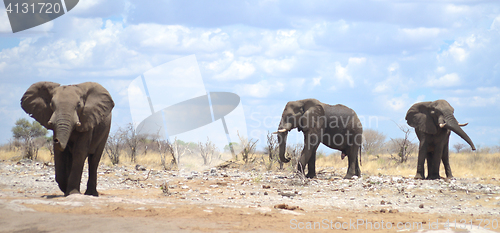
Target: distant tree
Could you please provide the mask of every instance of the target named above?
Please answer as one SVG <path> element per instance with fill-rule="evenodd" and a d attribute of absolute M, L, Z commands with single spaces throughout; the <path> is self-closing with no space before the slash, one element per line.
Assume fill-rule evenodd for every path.
<path fill-rule="evenodd" d="M 453 149 L 454 148 L 456 153 L 460 153 L 460 151 L 461 151 L 468 145 L 461 143 L 457 143 L 453 145 Z"/>
<path fill-rule="evenodd" d="M 362 146 L 364 152 L 369 155 L 374 154 L 380 153 L 384 145 L 386 138 L 386 136 L 382 133 L 376 130 L 370 129 L 365 129 L 363 132 L 363 136 L 364 140 Z"/>
<path fill-rule="evenodd" d="M 15 125 L 11 130 L 14 138 L 21 141 L 23 145 L 24 151 L 24 158 L 31 159 L 36 159 L 38 151 L 41 146 L 40 140 L 37 139 L 45 136 L 48 132 L 47 130 L 36 121 L 31 122 L 25 118 L 21 118 L 16 121 Z"/>
<path fill-rule="evenodd" d="M 416 151 L 417 147 L 415 143 L 413 143 L 411 139 L 410 141 L 410 136 L 411 130 L 409 127 L 397 124 L 400 130 L 404 133 L 404 137 L 402 138 L 391 139 L 388 150 L 391 156 L 392 157 L 396 157 L 400 163 L 402 163 L 406 162 L 410 154 Z M 392 153 L 397 153 L 397 157 L 392 155 L 394 154 Z"/>

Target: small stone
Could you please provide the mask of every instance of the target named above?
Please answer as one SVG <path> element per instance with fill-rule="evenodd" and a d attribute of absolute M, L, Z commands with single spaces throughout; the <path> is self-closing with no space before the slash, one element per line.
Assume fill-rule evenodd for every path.
<path fill-rule="evenodd" d="M 479 199 L 481 198 L 480 195 L 475 195 L 477 196 L 474 198 Z"/>
<path fill-rule="evenodd" d="M 296 195 L 297 194 L 293 191 L 281 191 L 279 194 L 283 196 L 290 197 L 292 197 Z"/>
<path fill-rule="evenodd" d="M 386 203 L 383 199 L 380 204 L 383 205 L 387 204 Z"/>
<path fill-rule="evenodd" d="M 380 210 L 381 213 L 386 213 L 387 211 L 387 210 L 383 208 L 383 209 Z"/>
<path fill-rule="evenodd" d="M 419 207 L 420 208 L 424 208 L 424 204 L 420 204 Z"/>
<path fill-rule="evenodd" d="M 390 211 L 389 209 L 389 213 L 399 213 L 399 210 L 395 209 L 391 209 Z"/>
<path fill-rule="evenodd" d="M 265 190 L 264 195 L 268 195 L 268 192 L 266 191 Z"/>

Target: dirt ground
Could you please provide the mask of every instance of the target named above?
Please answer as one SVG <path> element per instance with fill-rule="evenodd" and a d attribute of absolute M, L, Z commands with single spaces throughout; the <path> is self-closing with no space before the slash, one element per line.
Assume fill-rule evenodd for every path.
<path fill-rule="evenodd" d="M 52 165 L 24 161 L 18 162 L 0 161 L 0 232 L 300 232 L 304 231 L 313 232 L 347 231 L 358 232 L 500 232 L 500 182 L 496 179 L 462 179 L 429 181 L 415 180 L 409 177 L 385 176 L 370 176 L 347 180 L 341 179 L 345 170 L 324 170 L 314 179 L 303 179 L 290 172 L 268 171 L 243 167 L 213 168 L 206 171 L 163 171 L 130 166 L 100 167 L 98 185 L 99 197 L 80 195 L 63 196 L 54 180 L 54 169 Z M 87 174 L 83 174 L 81 191 L 85 191 Z"/>

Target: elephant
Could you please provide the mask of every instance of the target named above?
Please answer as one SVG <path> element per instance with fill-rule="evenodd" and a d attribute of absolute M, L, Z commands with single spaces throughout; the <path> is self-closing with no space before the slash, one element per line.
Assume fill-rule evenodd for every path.
<path fill-rule="evenodd" d="M 424 163 L 427 159 L 428 174 L 427 179 L 440 179 L 439 171 L 442 160 L 447 178 L 453 178 L 449 162 L 449 139 L 451 131 L 455 132 L 471 146 L 472 150 L 476 149 L 472 141 L 467 134 L 463 131 L 461 127 L 465 126 L 469 123 L 459 124 L 454 115 L 454 108 L 445 100 L 434 101 L 415 103 L 408 111 L 405 118 L 409 126 L 413 127 L 419 140 L 419 146 L 417 171 L 414 179 L 424 179 Z"/>
<path fill-rule="evenodd" d="M 321 102 L 316 99 L 303 99 L 305 100 L 291 101 L 287 103 L 283 112 L 277 133 L 279 144 L 279 157 L 282 162 L 286 163 L 291 160 L 285 157 L 286 143 L 288 132 L 296 128 L 304 134 L 304 147 L 301 153 L 297 166 L 297 171 L 304 174 L 306 165 L 308 166 L 307 178 L 314 178 L 316 175 L 315 165 L 316 159 L 316 150 L 321 143 L 330 148 L 342 151 L 342 160 L 346 155 L 348 158 L 348 166 L 347 173 L 344 178 L 349 179 L 355 176 L 361 177 L 358 159 L 358 151 L 360 152 L 363 132 L 362 125 L 355 111 L 341 104 L 333 105 L 326 104 Z"/>
<path fill-rule="evenodd" d="M 109 134 L 114 103 L 108 91 L 98 83 L 87 82 L 76 85 L 61 86 L 60 84 L 52 82 L 38 82 L 31 85 L 21 98 L 21 106 L 24 111 L 46 128 L 53 131 L 53 139 L 55 170 L 55 178 L 61 191 L 66 195 L 80 193 L 80 182 L 85 161 L 88 157 L 89 175 L 85 195 L 98 196 L 97 187 L 97 169 Z"/>

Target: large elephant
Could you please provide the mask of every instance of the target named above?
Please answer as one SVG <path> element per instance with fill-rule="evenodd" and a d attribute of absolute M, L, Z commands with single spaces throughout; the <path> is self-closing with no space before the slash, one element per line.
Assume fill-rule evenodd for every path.
<path fill-rule="evenodd" d="M 419 140 L 418 164 L 415 179 L 424 179 L 424 163 L 427 159 L 428 173 L 427 179 L 440 179 L 439 171 L 442 160 L 447 178 L 453 178 L 449 162 L 449 139 L 451 131 L 455 132 L 471 146 L 472 150 L 476 150 L 471 138 L 460 128 L 468 124 L 459 124 L 453 115 L 454 111 L 453 107 L 445 100 L 438 100 L 431 102 L 422 102 L 414 104 L 408 111 L 406 116 L 407 124 L 414 128 Z"/>
<path fill-rule="evenodd" d="M 75 193 L 80 193 L 80 185 L 85 159 L 88 158 L 89 176 L 85 195 L 99 196 L 96 189 L 97 181 L 97 168 L 103 152 L 111 126 L 111 113 L 114 103 L 108 91 L 98 83 L 87 82 L 76 85 L 61 86 L 60 84 L 51 82 L 39 82 L 30 86 L 21 99 L 21 107 L 32 117 L 45 127 L 54 131 L 53 135 L 55 170 L 55 177 L 60 189 L 66 196 Z"/>
<path fill-rule="evenodd" d="M 285 163 L 291 161 L 285 155 L 287 135 L 290 130 L 297 128 L 299 132 L 302 131 L 304 136 L 304 146 L 297 167 L 298 171 L 304 173 L 306 165 L 308 166 L 308 172 L 306 177 L 311 178 L 316 176 L 315 166 L 316 156 L 316 150 L 321 143 L 330 148 L 342 151 L 342 159 L 348 155 L 348 167 L 345 179 L 349 179 L 356 175 L 358 178 L 361 174 L 358 159 L 358 153 L 361 147 L 363 130 L 362 125 L 356 113 L 351 109 L 343 105 L 331 105 L 323 103 L 315 99 L 303 99 L 305 100 L 292 101 L 288 102 L 283 112 L 280 124 L 277 131 L 279 142 L 279 156 L 281 161 Z"/>

